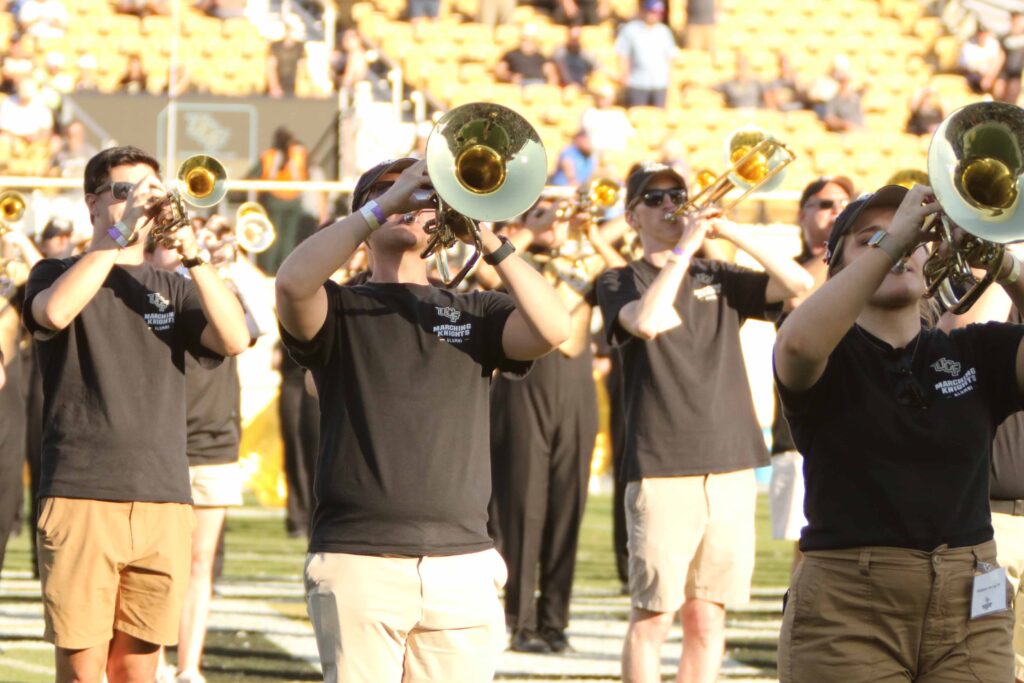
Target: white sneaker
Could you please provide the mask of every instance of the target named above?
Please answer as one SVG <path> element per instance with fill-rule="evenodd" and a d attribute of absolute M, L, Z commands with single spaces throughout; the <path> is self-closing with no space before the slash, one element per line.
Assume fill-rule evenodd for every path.
<path fill-rule="evenodd" d="M 205 677 L 197 670 L 194 669 L 185 671 L 179 672 L 174 680 L 174 683 L 206 683 Z"/>
<path fill-rule="evenodd" d="M 175 683 L 175 668 L 167 664 L 161 664 L 158 668 L 156 676 L 156 683 Z"/>

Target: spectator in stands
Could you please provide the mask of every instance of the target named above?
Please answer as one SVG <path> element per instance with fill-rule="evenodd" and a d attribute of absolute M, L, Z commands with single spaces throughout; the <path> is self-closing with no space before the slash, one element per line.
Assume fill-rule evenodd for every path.
<path fill-rule="evenodd" d="M 556 171 L 551 179 L 551 184 L 562 186 L 577 186 L 588 182 L 595 171 L 596 160 L 589 136 L 585 130 L 579 130 L 574 136 L 571 143 L 560 152 Z"/>
<path fill-rule="evenodd" d="M 591 25 L 598 25 L 612 15 L 609 0 L 555 0 L 554 17 L 556 22 L 570 26 Z"/>
<path fill-rule="evenodd" d="M 187 66 L 183 63 L 168 63 L 168 77 L 164 92 L 170 95 L 179 96 L 195 91 L 191 78 L 191 74 Z"/>
<path fill-rule="evenodd" d="M 553 56 L 553 61 L 557 70 L 560 84 L 564 87 L 574 87 L 585 88 L 590 77 L 597 67 L 597 62 L 595 57 L 582 49 L 581 40 L 582 31 L 579 25 L 572 25 L 567 30 L 567 39 L 565 45 L 558 49 Z"/>
<path fill-rule="evenodd" d="M 508 23 L 512 21 L 516 4 L 516 0 L 480 0 L 478 14 L 477 18 L 480 23 L 491 28 Z"/>
<path fill-rule="evenodd" d="M 1002 49 L 997 38 L 988 28 L 983 25 L 979 24 L 975 35 L 961 46 L 958 57 L 958 67 L 965 77 L 968 84 L 973 92 L 979 94 L 991 92 L 999 72 L 1002 61 Z"/>
<path fill-rule="evenodd" d="M 917 135 L 931 135 L 946 116 L 946 112 L 940 96 L 929 84 L 917 91 L 912 97 L 910 103 L 910 114 L 907 125 L 907 132 Z"/>
<path fill-rule="evenodd" d="M 720 84 L 717 88 L 724 96 L 728 108 L 756 108 L 762 106 L 764 95 L 764 86 L 753 76 L 748 59 L 740 50 L 735 53 L 735 72 L 733 78 Z"/>
<path fill-rule="evenodd" d="M 423 38 L 424 25 L 435 22 L 440 14 L 441 4 L 441 0 L 406 0 L 406 15 L 412 25 L 414 35 L 418 38 Z"/>
<path fill-rule="evenodd" d="M 662 22 L 665 11 L 664 0 L 642 0 L 640 16 L 628 22 L 620 29 L 614 48 L 620 59 L 620 83 L 625 89 L 626 107 L 641 106 L 651 106 L 664 107 L 670 80 L 671 65 L 678 51 L 672 31 Z"/>
<path fill-rule="evenodd" d="M 30 143 L 40 142 L 48 139 L 52 133 L 54 121 L 52 112 L 37 95 L 38 89 L 33 79 L 23 79 L 18 85 L 18 89 L 15 95 L 5 98 L 0 104 L 0 135 L 8 135 Z"/>
<path fill-rule="evenodd" d="M 687 0 L 687 21 L 684 34 L 684 42 L 687 49 L 704 51 L 715 57 L 715 27 L 716 21 L 715 0 Z"/>
<path fill-rule="evenodd" d="M 1021 78 L 1024 71 L 1024 13 L 1018 11 L 1011 14 L 1009 32 L 1002 40 L 1002 49 L 1003 57 L 1000 64 L 999 74 L 993 86 L 992 95 L 997 100 L 1015 104 L 1019 97 L 1021 89 Z"/>
<path fill-rule="evenodd" d="M 803 109 L 806 105 L 806 93 L 801 85 L 792 62 L 785 53 L 779 53 L 777 59 L 779 76 L 765 86 L 764 95 L 765 104 L 768 108 L 783 112 Z"/>
<path fill-rule="evenodd" d="M 814 79 L 807 89 L 807 100 L 809 107 L 815 111 L 820 117 L 824 118 L 826 105 L 838 92 L 839 86 L 834 74 L 841 72 L 848 72 L 850 68 L 848 56 L 840 54 L 834 57 L 830 71 Z"/>
<path fill-rule="evenodd" d="M 267 75 L 268 93 L 271 97 L 278 98 L 294 95 L 300 66 L 304 57 L 304 43 L 300 41 L 301 27 L 296 21 L 287 21 L 285 24 L 283 40 L 272 43 L 267 59 Z"/>
<path fill-rule="evenodd" d="M 349 28 L 344 31 L 331 59 L 331 67 L 334 75 L 335 87 L 339 90 L 351 89 L 355 84 L 366 79 L 369 71 L 365 47 L 356 29 Z"/>
<path fill-rule="evenodd" d="M 75 80 L 72 75 L 66 69 L 66 59 L 64 54 L 60 52 L 52 51 L 45 56 L 45 82 L 61 95 L 66 95 L 73 91 L 75 87 Z"/>
<path fill-rule="evenodd" d="M 75 90 L 80 92 L 99 91 L 99 84 L 97 78 L 97 62 L 95 57 L 90 54 L 84 54 L 77 61 L 78 75 L 75 85 Z"/>
<path fill-rule="evenodd" d="M 538 46 L 536 38 L 537 28 L 532 24 L 527 24 L 522 28 L 519 46 L 504 55 L 495 68 L 495 76 L 499 81 L 513 83 L 525 86 L 537 84 L 545 84 L 556 85 L 558 81 L 558 72 L 552 61 L 540 52 Z"/>
<path fill-rule="evenodd" d="M 270 249 L 258 255 L 257 262 L 266 274 L 273 275 L 298 242 L 298 237 L 304 214 L 301 191 L 292 190 L 280 190 L 264 193 L 259 198 L 266 211 L 271 222 L 275 227 L 277 236 Z M 271 147 L 263 151 L 260 158 L 261 180 L 302 181 L 309 179 L 307 150 L 286 127 L 278 127 L 274 132 Z"/>
<path fill-rule="evenodd" d="M 61 0 L 27 0 L 21 4 L 17 17 L 19 27 L 24 33 L 40 39 L 58 39 L 63 38 L 68 24 L 68 11 Z"/>
<path fill-rule="evenodd" d="M 213 18 L 223 19 L 239 17 L 244 17 L 246 6 L 246 0 L 201 0 L 195 4 L 195 7 Z"/>
<path fill-rule="evenodd" d="M 2 79 L 0 86 L 0 92 L 10 95 L 16 94 L 18 83 L 22 80 L 31 76 L 34 66 L 29 40 L 19 34 L 11 37 L 7 52 L 3 57 L 2 68 L 0 72 Z"/>
<path fill-rule="evenodd" d="M 633 127 L 622 108 L 615 106 L 615 89 L 610 85 L 603 85 L 594 92 L 595 105 L 583 112 L 580 127 L 587 133 L 594 151 L 599 157 L 607 152 L 623 152 L 635 134 Z"/>
<path fill-rule="evenodd" d="M 823 120 L 827 129 L 834 132 L 847 132 L 862 129 L 864 124 L 862 107 L 861 103 L 863 90 L 854 87 L 849 71 L 838 69 L 833 71 L 833 77 L 837 84 L 837 90 L 834 96 L 825 104 Z"/>
<path fill-rule="evenodd" d="M 170 12 L 166 0 L 116 0 L 115 5 L 115 11 L 125 14 L 132 14 L 141 17 L 152 15 L 168 15 Z"/>
<path fill-rule="evenodd" d="M 81 122 L 76 120 L 66 125 L 62 134 L 60 148 L 52 158 L 50 164 L 50 175 L 68 178 L 79 178 L 83 177 L 86 164 L 98 151 L 92 144 L 87 141 L 85 127 Z"/>
<path fill-rule="evenodd" d="M 118 83 L 118 88 L 122 93 L 133 95 L 147 92 L 147 79 L 140 56 L 136 54 L 129 55 L 126 71 Z"/>

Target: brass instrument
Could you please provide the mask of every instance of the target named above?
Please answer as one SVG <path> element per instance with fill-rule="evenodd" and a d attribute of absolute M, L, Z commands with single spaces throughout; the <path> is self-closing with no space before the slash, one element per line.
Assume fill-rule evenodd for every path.
<path fill-rule="evenodd" d="M 1011 104 L 996 102 L 982 102 L 961 107 L 946 118 L 933 135 L 928 153 L 928 181 L 941 208 L 942 215 L 929 220 L 924 227 L 936 231 L 940 239 L 924 267 L 928 296 L 938 295 L 949 310 L 957 314 L 966 312 L 977 300 L 988 285 L 995 281 L 1002 265 L 1006 244 L 1024 239 L 1024 224 L 1021 219 L 1020 194 L 1021 175 L 1024 171 L 1024 110 Z M 968 234 L 958 245 L 953 241 L 952 227 L 959 227 Z M 972 272 L 971 265 L 987 270 L 979 281 Z"/>
<path fill-rule="evenodd" d="M 706 174 L 703 181 L 708 183 L 686 203 L 666 215 L 666 220 L 674 220 L 691 211 L 699 211 L 716 206 L 728 212 L 755 191 L 769 191 L 777 187 L 783 181 L 785 168 L 795 160 L 795 154 L 783 143 L 760 128 L 749 126 L 735 130 L 725 141 L 724 150 L 726 161 L 730 166 L 727 171 L 709 181 Z M 724 198 L 735 188 L 742 190 L 741 196 L 723 204 Z M 698 176 L 698 184 L 702 181 Z"/>
<path fill-rule="evenodd" d="M 585 258 L 595 253 L 586 236 L 586 227 L 619 202 L 623 194 L 622 185 L 609 178 L 596 178 L 580 186 L 572 198 L 563 202 L 556 211 L 556 219 L 561 220 L 570 220 L 569 230 L 562 246 L 559 250 L 559 257 L 574 260 Z M 585 217 L 585 220 L 571 220 L 577 217 Z"/>
<path fill-rule="evenodd" d="M 234 231 L 234 238 L 237 245 L 249 253 L 262 253 L 270 247 L 276 238 L 276 232 L 263 207 L 258 202 L 245 202 L 239 206 L 236 212 Z"/>
<path fill-rule="evenodd" d="M 890 176 L 884 185 L 898 185 L 910 189 L 917 185 L 927 185 L 929 182 L 927 173 L 918 169 L 908 168 L 897 171 Z"/>
<path fill-rule="evenodd" d="M 26 201 L 24 197 L 21 193 L 11 190 L 0 192 L 0 235 L 6 234 L 11 228 L 11 224 L 15 223 L 23 217 L 26 207 Z"/>
<path fill-rule="evenodd" d="M 436 216 L 424 227 L 430 238 L 421 257 L 435 256 L 440 276 L 448 287 L 456 287 L 475 265 L 481 250 L 478 221 L 497 221 L 506 220 L 527 210 L 541 194 L 547 175 L 547 159 L 539 135 L 527 120 L 512 110 L 499 105 L 479 102 L 453 108 L 440 118 L 428 137 L 425 153 L 428 174 L 434 189 L 432 197 L 437 210 Z M 446 250 L 468 234 L 477 248 L 454 278 L 450 278 Z"/>
<path fill-rule="evenodd" d="M 176 185 L 149 213 L 149 220 L 154 224 L 151 233 L 155 241 L 163 241 L 167 235 L 188 223 L 190 219 L 185 204 L 198 208 L 208 208 L 216 205 L 223 199 L 227 191 L 226 184 L 227 174 L 223 165 L 215 158 L 205 155 L 194 155 L 184 160 L 177 169 L 176 178 Z"/>

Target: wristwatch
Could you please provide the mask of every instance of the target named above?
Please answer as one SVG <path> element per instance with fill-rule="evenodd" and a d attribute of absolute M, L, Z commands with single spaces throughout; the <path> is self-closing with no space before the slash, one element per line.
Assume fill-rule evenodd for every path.
<path fill-rule="evenodd" d="M 198 254 L 192 258 L 182 258 L 181 263 L 185 268 L 189 269 L 197 267 L 206 263 L 201 256 Z"/>
<path fill-rule="evenodd" d="M 500 247 L 489 254 L 482 255 L 484 262 L 491 266 L 495 266 L 515 252 L 515 247 L 507 237 L 503 236 L 498 236 L 502 243 Z"/>
<path fill-rule="evenodd" d="M 880 249 L 892 259 L 894 265 L 898 263 L 904 258 L 905 254 L 885 230 L 878 230 L 868 239 L 867 245 L 871 247 Z"/>

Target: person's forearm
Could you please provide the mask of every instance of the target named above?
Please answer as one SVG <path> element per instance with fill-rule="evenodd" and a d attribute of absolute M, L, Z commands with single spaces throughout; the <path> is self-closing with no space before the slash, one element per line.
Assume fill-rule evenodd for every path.
<path fill-rule="evenodd" d="M 633 308 L 633 304 L 627 304 L 621 315 L 632 319 L 630 324 L 625 325 L 630 332 L 649 340 L 653 339 L 659 334 L 678 325 L 681 320 L 675 309 L 675 300 L 692 258 L 692 253 L 685 253 L 679 257 L 675 255 L 667 261 L 650 286 L 635 303 L 635 311 L 625 311 L 625 308 Z"/>
<path fill-rule="evenodd" d="M 199 294 L 200 302 L 210 328 L 220 342 L 222 348 L 215 350 L 222 351 L 228 355 L 236 355 L 248 348 L 251 340 L 243 309 L 236 295 L 228 288 L 212 266 L 207 263 L 191 269 L 190 274 Z"/>
<path fill-rule="evenodd" d="M 892 258 L 881 249 L 872 249 L 826 282 L 791 313 L 779 330 L 776 345 L 777 352 L 795 358 L 806 364 L 824 363 L 845 334 L 849 331 L 872 296 L 893 266 Z"/>
<path fill-rule="evenodd" d="M 558 346 L 567 339 L 570 331 L 569 314 L 559 299 L 552 285 L 538 272 L 518 256 L 512 255 L 499 263 L 495 269 L 525 322 L 536 337 L 552 347 Z M 493 233 L 488 231 L 482 234 L 482 239 L 486 253 L 490 253 L 500 247 L 501 243 Z"/>
<path fill-rule="evenodd" d="M 789 258 L 781 258 L 765 250 L 763 245 L 746 237 L 738 231 L 731 234 L 729 238 L 735 246 L 749 254 L 762 266 L 769 277 L 776 281 L 782 290 L 783 298 L 791 298 L 803 295 L 815 286 L 813 278 L 805 269 Z"/>
<path fill-rule="evenodd" d="M 370 227 L 361 213 L 355 212 L 319 231 L 299 244 L 283 262 L 276 275 L 276 286 L 280 296 L 295 300 L 308 298 L 317 292 L 336 270 L 343 266 L 370 233 Z"/>
<path fill-rule="evenodd" d="M 112 240 L 106 236 L 102 236 L 98 245 L 80 258 L 48 288 L 37 295 L 32 301 L 31 313 L 36 323 L 51 330 L 63 330 L 75 319 L 94 297 L 100 289 L 113 268 L 119 252 Z"/>
<path fill-rule="evenodd" d="M 627 261 L 620 253 L 604 240 L 599 231 L 594 231 L 597 233 L 589 239 L 597 254 L 601 256 L 608 268 L 618 268 L 627 265 Z"/>

